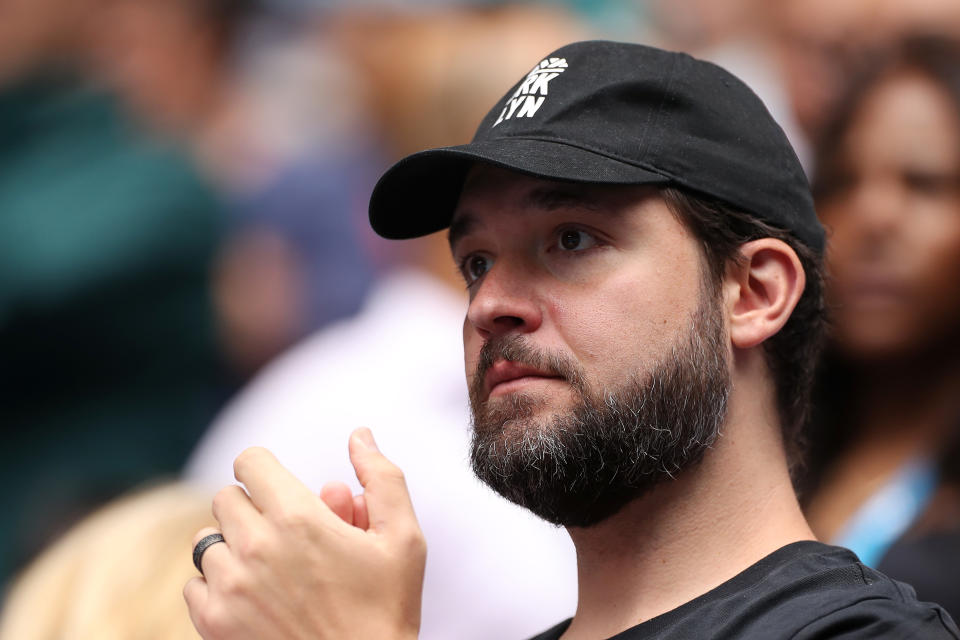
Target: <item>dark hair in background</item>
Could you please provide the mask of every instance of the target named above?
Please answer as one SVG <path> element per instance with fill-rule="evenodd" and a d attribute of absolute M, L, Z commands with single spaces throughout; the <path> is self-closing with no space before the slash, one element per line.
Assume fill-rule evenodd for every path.
<path fill-rule="evenodd" d="M 805 427 L 809 419 L 811 390 L 826 326 L 824 313 L 822 257 L 790 233 L 772 226 L 751 215 L 731 208 L 719 202 L 671 186 L 660 190 L 665 202 L 701 242 L 712 280 L 719 286 L 727 265 L 740 259 L 739 247 L 744 243 L 761 238 L 775 238 L 783 241 L 796 251 L 806 275 L 806 287 L 795 309 L 784 327 L 764 343 L 766 360 L 775 381 L 778 410 L 791 474 L 795 480 L 803 464 L 806 446 Z"/>
<path fill-rule="evenodd" d="M 816 203 L 819 207 L 848 186 L 851 178 L 844 164 L 843 152 L 846 133 L 854 123 L 865 100 L 880 83 L 900 73 L 920 73 L 947 94 L 955 107 L 957 120 L 960 124 L 960 42 L 941 35 L 910 34 L 883 51 L 876 52 L 853 78 L 837 109 L 827 123 L 815 148 L 816 170 L 812 185 Z M 802 497 L 808 497 L 815 492 L 824 474 L 849 445 L 856 434 L 851 432 L 849 397 L 855 379 L 848 367 L 831 349 L 828 341 L 814 391 L 814 413 L 810 435 L 811 445 L 808 458 L 808 471 L 800 486 Z M 953 438 L 954 445 L 943 451 L 939 463 L 941 480 L 960 481 L 960 438 Z"/>

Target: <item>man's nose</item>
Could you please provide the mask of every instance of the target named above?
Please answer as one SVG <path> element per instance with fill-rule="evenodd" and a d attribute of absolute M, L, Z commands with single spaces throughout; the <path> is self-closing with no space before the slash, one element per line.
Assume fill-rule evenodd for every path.
<path fill-rule="evenodd" d="M 512 265 L 503 261 L 498 261 L 480 282 L 468 308 L 467 321 L 484 338 L 511 333 L 529 333 L 537 330 L 542 322 L 542 311 L 534 294 L 534 284 L 531 275 L 524 272 L 523 265 Z"/>

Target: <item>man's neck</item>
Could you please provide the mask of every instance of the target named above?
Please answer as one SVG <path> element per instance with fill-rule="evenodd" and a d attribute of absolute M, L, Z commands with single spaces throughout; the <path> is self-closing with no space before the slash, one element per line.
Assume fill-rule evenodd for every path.
<path fill-rule="evenodd" d="M 569 529 L 578 553 L 579 599 L 577 613 L 563 640 L 606 638 L 673 609 L 717 587 L 782 546 L 795 541 L 815 539 L 801 513 L 790 482 L 777 428 L 764 423 L 769 411 L 757 421 L 756 406 L 750 408 L 750 421 L 734 400 L 723 435 L 700 464 L 631 503 L 614 516 L 594 527 Z"/>

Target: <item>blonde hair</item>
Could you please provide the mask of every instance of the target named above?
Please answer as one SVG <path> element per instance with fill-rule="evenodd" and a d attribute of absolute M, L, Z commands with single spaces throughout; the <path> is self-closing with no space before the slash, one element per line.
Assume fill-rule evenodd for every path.
<path fill-rule="evenodd" d="M 191 537 L 202 527 L 214 524 L 210 509 L 210 497 L 182 484 L 166 484 L 144 490 L 116 500 L 79 523 L 31 564 L 13 584 L 0 615 L 0 640 L 197 640 L 199 636 L 192 626 L 182 594 L 183 585 L 191 576 L 198 575 L 191 561 Z"/>

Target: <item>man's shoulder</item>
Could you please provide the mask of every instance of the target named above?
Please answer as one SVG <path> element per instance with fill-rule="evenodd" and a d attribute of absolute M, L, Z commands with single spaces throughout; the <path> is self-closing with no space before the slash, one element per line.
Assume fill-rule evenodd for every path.
<path fill-rule="evenodd" d="M 912 588 L 865 566 L 848 550 L 806 540 L 783 547 L 711 591 L 669 612 L 640 624 L 615 636 L 616 640 L 670 640 L 683 638 L 748 639 L 789 638 L 794 640 L 891 638 L 918 638 L 960 640 L 960 631 L 942 608 L 935 604 L 917 601 Z M 556 640 L 565 631 L 567 623 L 562 623 L 532 640 Z"/>

